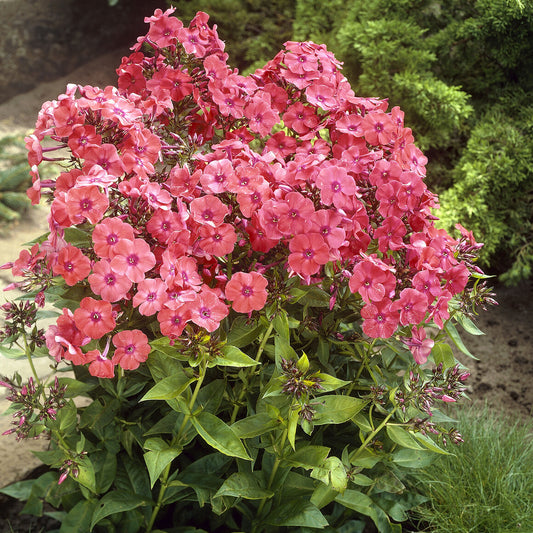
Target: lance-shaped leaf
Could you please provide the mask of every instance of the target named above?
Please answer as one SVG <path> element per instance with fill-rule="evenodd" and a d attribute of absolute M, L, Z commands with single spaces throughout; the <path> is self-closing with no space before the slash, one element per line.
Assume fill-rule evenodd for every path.
<path fill-rule="evenodd" d="M 149 438 L 144 444 L 144 448 L 148 450 L 144 455 L 144 459 L 149 473 L 151 487 L 153 487 L 160 475 L 170 462 L 180 454 L 180 450 L 177 448 L 171 448 L 162 438 Z"/>
<path fill-rule="evenodd" d="M 241 458 L 247 460 L 252 460 L 245 448 L 242 442 L 231 428 L 219 418 L 208 412 L 203 411 L 198 414 L 191 417 L 191 422 L 198 433 L 208 444 L 224 454 L 229 456 Z"/>
<path fill-rule="evenodd" d="M 114 491 L 108 493 L 100 500 L 92 518 L 91 531 L 97 523 L 104 518 L 110 515 L 131 510 L 141 506 L 148 505 L 150 502 L 143 498 L 129 492 L 121 491 Z"/>
<path fill-rule="evenodd" d="M 267 489 L 261 485 L 263 478 L 258 472 L 238 472 L 231 475 L 222 485 L 217 492 L 214 497 L 227 496 L 239 497 L 246 499 L 255 500 L 272 497 L 275 493 L 272 491 Z"/>
<path fill-rule="evenodd" d="M 342 395 L 327 395 L 319 397 L 313 404 L 313 407 L 316 411 L 312 421 L 314 425 L 335 424 L 340 424 L 348 421 L 364 408 L 368 402 L 358 398 Z"/>
<path fill-rule="evenodd" d="M 213 360 L 209 362 L 209 367 L 212 367 L 216 365 L 220 366 L 243 367 L 248 367 L 260 364 L 247 355 L 235 346 L 231 345 L 225 345 L 222 349 L 222 356 L 216 356 Z"/>
<path fill-rule="evenodd" d="M 182 369 L 177 372 L 164 378 L 153 386 L 141 399 L 141 401 L 152 400 L 169 400 L 177 397 L 191 384 L 198 378 L 188 376 Z"/>

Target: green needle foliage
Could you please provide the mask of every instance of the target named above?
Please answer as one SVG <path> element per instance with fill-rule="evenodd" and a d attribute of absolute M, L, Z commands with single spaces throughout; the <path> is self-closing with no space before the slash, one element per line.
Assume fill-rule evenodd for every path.
<path fill-rule="evenodd" d="M 23 136 L 7 136 L 0 139 L 0 224 L 19 220 L 22 214 L 31 206 L 25 192 L 27 188 L 31 185 L 31 180 Z"/>
<path fill-rule="evenodd" d="M 467 409 L 459 411 L 459 425 L 463 430 L 464 443 L 454 449 L 454 456 L 440 456 L 431 466 L 415 473 L 416 488 L 430 499 L 416 510 L 416 517 L 427 524 L 430 533 L 502 533 L 533 530 L 533 425 L 520 420 L 510 424 L 509 417 L 496 413 L 486 405 L 481 410 L 477 404 Z"/>

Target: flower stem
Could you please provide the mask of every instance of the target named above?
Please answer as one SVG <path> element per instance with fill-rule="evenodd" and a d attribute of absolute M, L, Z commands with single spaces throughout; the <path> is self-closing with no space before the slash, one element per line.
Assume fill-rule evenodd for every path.
<path fill-rule="evenodd" d="M 206 374 L 206 366 L 205 363 L 200 366 L 200 371 L 198 379 L 190 401 L 188 407 L 189 412 L 184 415 L 183 421 L 176 435 L 172 440 L 171 447 L 176 445 L 180 440 L 183 432 L 191 416 L 191 412 L 193 408 L 202 384 Z M 168 479 L 170 474 L 171 462 L 167 464 L 161 476 L 161 486 L 156 504 L 152 512 L 148 526 L 145 533 L 150 533 L 154 525 L 158 513 L 162 505 L 164 495 L 168 486 Z"/>
<path fill-rule="evenodd" d="M 397 410 L 399 407 L 395 407 L 375 430 L 371 432 L 353 456 L 349 457 L 351 461 L 359 456 L 366 448 L 378 433 L 385 427 L 387 423 Z"/>
<path fill-rule="evenodd" d="M 230 421 L 230 425 L 235 422 L 240 408 L 240 404 L 246 394 L 248 388 L 247 385 L 247 381 L 243 385 L 234 407 L 231 417 Z M 271 321 L 268 328 L 265 333 L 259 346 L 255 359 L 258 363 L 263 352 L 267 342 L 274 327 L 273 321 Z M 246 374 L 246 381 L 248 376 L 251 371 L 249 370 Z"/>

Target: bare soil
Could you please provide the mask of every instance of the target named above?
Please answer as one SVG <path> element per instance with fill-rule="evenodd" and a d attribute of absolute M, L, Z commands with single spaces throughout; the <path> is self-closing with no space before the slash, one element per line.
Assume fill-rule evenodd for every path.
<path fill-rule="evenodd" d="M 461 360 L 470 370 L 472 375 L 468 382 L 470 399 L 477 401 L 487 401 L 494 409 L 506 411 L 511 418 L 519 417 L 530 418 L 533 413 L 533 337 L 531 333 L 531 325 L 533 321 L 533 281 L 527 281 L 511 288 L 496 284 L 495 289 L 499 305 L 481 312 L 477 320 L 477 325 L 486 335 L 475 337 L 465 333 L 463 337 L 467 348 L 476 356 L 477 360 L 460 355 Z M 121 60 L 122 51 L 118 50 L 95 59 L 62 78 L 41 84 L 29 92 L 19 95 L 0 105 L 0 135 L 32 129 L 39 110 L 44 101 L 53 99 L 65 89 L 67 83 L 93 84 L 102 87 L 116 82 L 115 68 Z M 18 443 L 10 436 L 2 436 L 0 440 L 0 486 L 4 486 L 16 480 L 24 478 L 39 463 L 28 451 L 47 444 L 43 442 Z M 46 226 L 46 211 L 41 209 L 32 212 L 20 223 L 0 233 L 0 264 L 16 259 L 22 243 L 41 234 Z M 0 533 L 6 532 L 47 531 L 47 525 L 40 529 L 26 518 L 17 517 L 13 502 L 0 497 Z M 10 426 L 8 417 L 0 417 L 0 433 Z M 7 271 L 0 271 L 0 286 L 5 286 L 9 281 Z M 0 362 L 0 374 L 10 372 L 5 360 Z M 0 390 L 0 411 L 4 411 L 7 405 Z"/>

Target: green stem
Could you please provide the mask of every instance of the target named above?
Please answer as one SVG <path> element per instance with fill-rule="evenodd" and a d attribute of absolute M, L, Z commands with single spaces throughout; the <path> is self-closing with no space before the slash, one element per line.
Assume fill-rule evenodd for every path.
<path fill-rule="evenodd" d="M 399 407 L 395 407 L 387 416 L 377 428 L 369 434 L 369 435 L 365 440 L 360 447 L 350 459 L 351 461 L 359 456 L 362 452 L 380 431 L 385 427 L 387 423 L 397 410 Z"/>
<path fill-rule="evenodd" d="M 23 339 L 24 343 L 24 350 L 28 361 L 32 371 L 33 376 L 39 388 L 41 388 L 41 382 L 39 378 L 32 360 L 31 352 L 29 348 L 25 331 L 23 331 L 22 334 Z M 44 396 L 44 389 L 42 389 L 42 392 Z"/>
<path fill-rule="evenodd" d="M 234 406 L 232 414 L 230 420 L 230 426 L 235 422 L 240 408 L 240 404 L 244 398 L 248 388 L 247 386 L 248 374 L 254 371 L 249 369 L 245 376 L 246 381 L 245 381 L 238 397 Z M 265 333 L 259 346 L 255 359 L 258 363 L 263 352 L 267 342 L 274 327 L 273 321 L 271 321 L 268 328 Z"/>
<path fill-rule="evenodd" d="M 288 426 L 284 431 L 281 438 L 279 453 L 277 454 L 268 482 L 267 486 L 267 490 L 269 490 L 273 483 L 282 459 L 281 460 L 281 456 L 288 434 Z M 260 517 L 265 505 L 268 498 L 264 497 L 261 501 L 257 512 L 257 516 Z M 255 525 L 251 533 L 257 533 L 257 525 Z"/>
<path fill-rule="evenodd" d="M 188 413 L 184 415 L 184 418 L 176 436 L 172 440 L 171 447 L 176 445 L 180 440 L 183 432 L 191 416 L 192 411 L 202 384 L 206 374 L 206 364 L 202 363 L 200 367 L 200 373 L 188 407 Z M 145 533 L 150 533 L 153 527 L 158 513 L 162 505 L 164 495 L 168 486 L 168 479 L 170 474 L 171 462 L 165 467 L 160 479 L 161 487 L 158 495 L 158 499 L 154 508 L 147 528 Z"/>

